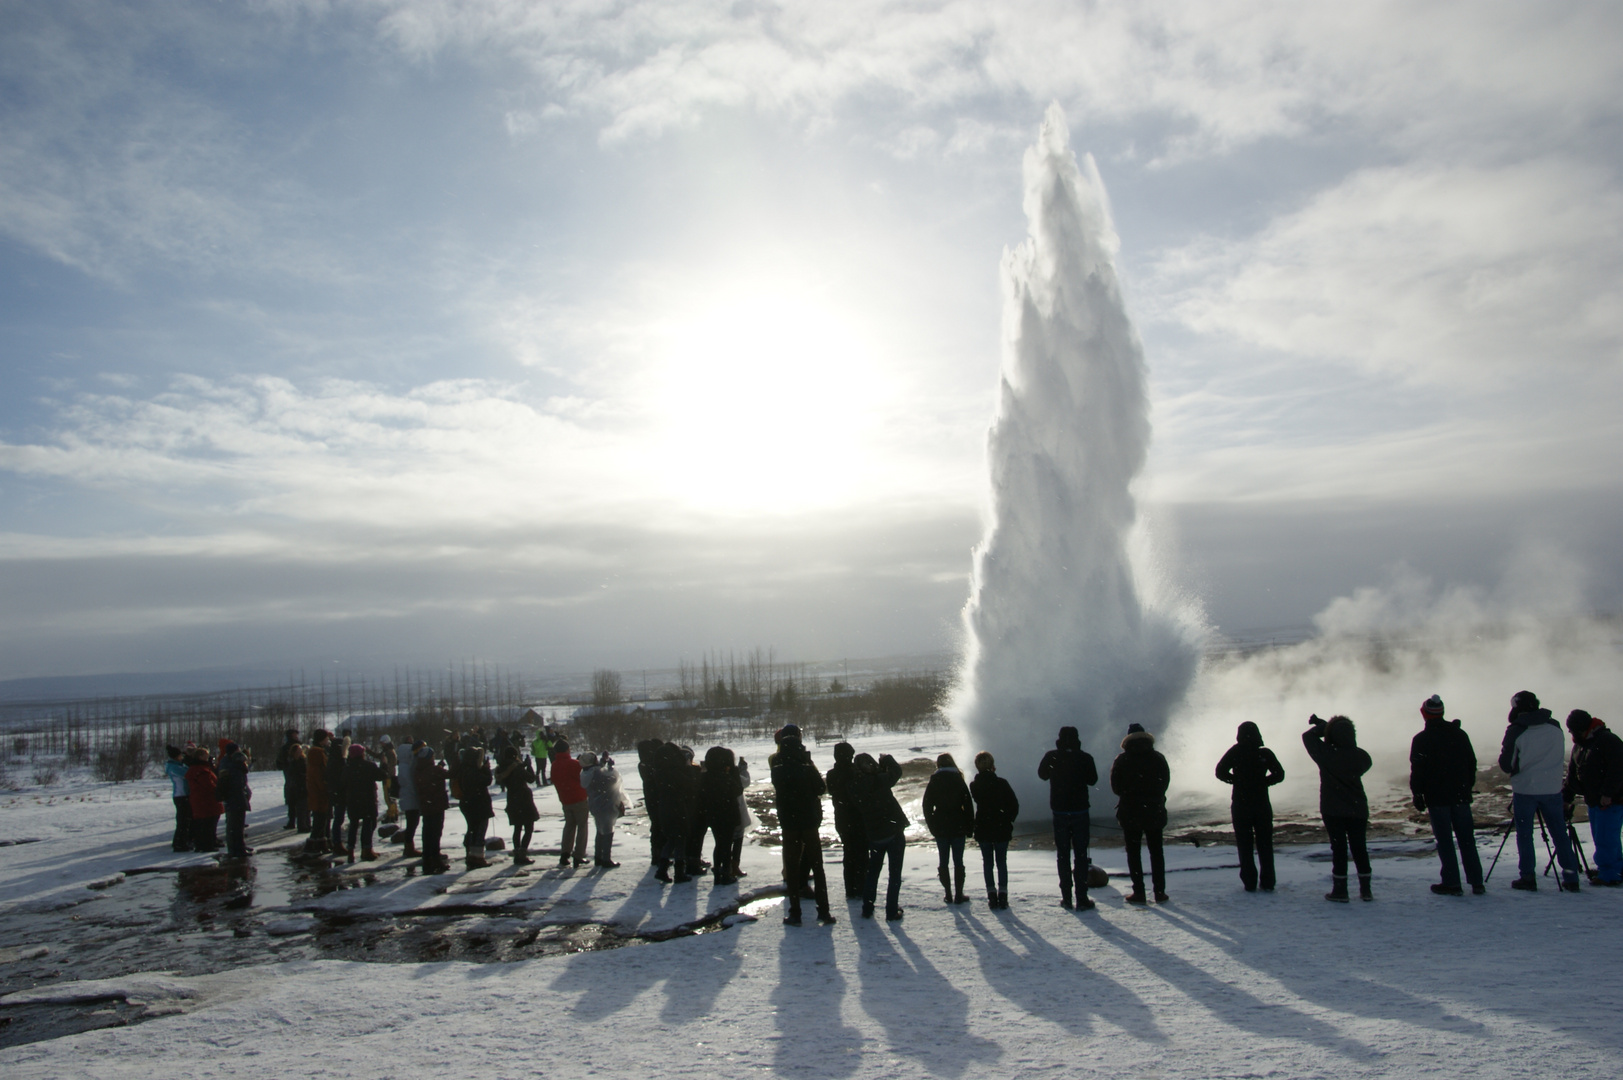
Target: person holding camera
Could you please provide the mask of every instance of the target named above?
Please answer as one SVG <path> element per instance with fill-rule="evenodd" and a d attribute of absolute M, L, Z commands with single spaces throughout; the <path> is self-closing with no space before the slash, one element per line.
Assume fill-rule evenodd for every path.
<path fill-rule="evenodd" d="M 536 776 L 529 757 L 521 757 L 518 747 L 508 744 L 500 750 L 495 778 L 497 783 L 506 791 L 505 812 L 513 831 L 513 863 L 520 866 L 531 864 L 534 860 L 529 857 L 528 848 L 533 837 L 533 826 L 539 819 L 539 813 L 529 784 L 536 783 Z"/>
<path fill-rule="evenodd" d="M 1275 754 L 1264 745 L 1260 730 L 1254 722 L 1246 721 L 1238 726 L 1235 743 L 1219 761 L 1215 775 L 1221 782 L 1232 785 L 1231 816 L 1240 862 L 1239 872 L 1244 890 L 1273 892 L 1276 882 L 1272 843 L 1272 808 L 1268 788 L 1283 781 L 1285 773 Z"/>
<path fill-rule="evenodd" d="M 1512 778 L 1512 813 L 1517 836 L 1519 876 L 1510 886 L 1518 891 L 1537 891 L 1537 854 L 1533 833 L 1536 817 L 1542 819 L 1563 874 L 1559 887 L 1567 891 L 1579 891 L 1578 865 L 1566 832 L 1562 794 L 1566 766 L 1565 741 L 1549 709 L 1541 708 L 1536 694 L 1524 690 L 1514 694 L 1498 764 Z"/>
<path fill-rule="evenodd" d="M 360 742 L 349 747 L 345 771 L 345 795 L 349 819 L 345 849 L 348 863 L 356 862 L 356 846 L 358 833 L 361 847 L 361 860 L 374 862 L 379 858 L 374 849 L 373 841 L 378 819 L 378 795 L 380 783 L 386 782 L 386 771 L 372 753 Z"/>
<path fill-rule="evenodd" d="M 1347 872 L 1349 851 L 1358 873 L 1361 900 L 1373 900 L 1371 868 L 1366 845 L 1368 802 L 1361 778 L 1372 766 L 1371 756 L 1356 745 L 1356 728 L 1348 717 L 1339 714 L 1327 721 L 1314 714 L 1310 718 L 1310 728 L 1302 735 L 1304 746 L 1320 771 L 1320 810 L 1332 849 L 1332 891 L 1324 895 L 1326 900 L 1349 903 Z"/>
<path fill-rule="evenodd" d="M 863 828 L 869 847 L 869 862 L 862 907 L 862 918 L 872 918 L 875 914 L 879 877 L 889 859 L 889 878 L 886 897 L 885 919 L 892 921 L 901 920 L 905 913 L 899 902 L 905 850 L 905 831 L 910 822 L 891 790 L 902 775 L 901 765 L 890 754 L 884 754 L 876 761 L 871 755 L 864 753 L 854 757 L 855 775 L 854 794 L 861 813 Z"/>
<path fill-rule="evenodd" d="M 823 815 L 822 799 L 825 789 L 824 778 L 815 766 L 798 733 L 781 740 L 777 753 L 772 755 L 771 776 L 783 841 L 783 868 L 788 900 L 788 912 L 784 920 L 786 926 L 800 926 L 802 917 L 801 902 L 808 873 L 812 877 L 818 923 L 828 925 L 836 921 L 829 908 L 827 883 L 819 833 Z"/>
<path fill-rule="evenodd" d="M 1483 895 L 1485 889 L 1470 805 L 1476 778 L 1476 759 L 1471 741 L 1458 719 L 1449 721 L 1444 718 L 1444 702 L 1435 693 L 1420 707 L 1425 727 L 1412 739 L 1410 784 L 1415 809 L 1429 814 L 1441 865 L 1442 881 L 1430 887 L 1436 895 L 1462 896 L 1460 861 L 1464 863 L 1465 879 L 1474 895 Z M 1456 839 L 1460 856 L 1456 859 Z"/>

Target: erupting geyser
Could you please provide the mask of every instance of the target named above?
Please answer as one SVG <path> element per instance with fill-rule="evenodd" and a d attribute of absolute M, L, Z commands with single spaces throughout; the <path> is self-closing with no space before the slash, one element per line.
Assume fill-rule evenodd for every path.
<path fill-rule="evenodd" d="M 1113 262 L 1117 243 L 1103 186 L 1090 156 L 1077 163 L 1061 109 L 1053 104 L 1024 160 L 1024 205 L 1031 235 L 1002 261 L 1005 300 L 1000 403 L 988 437 L 992 518 L 974 557 L 972 592 L 964 613 L 968 642 L 953 717 L 972 750 L 990 749 L 1021 796 L 1024 820 L 1046 814 L 1046 793 L 1035 775 L 1036 765 L 1061 725 L 1075 725 L 1099 764 L 1104 793 L 1095 799 L 1096 811 L 1113 805 L 1104 776 L 1129 721 L 1159 734 L 1196 674 L 1201 629 L 1196 618 L 1151 599 L 1145 572 L 1128 551 L 1137 511 L 1129 486 L 1144 464 L 1150 439 L 1145 363 L 1140 343 L 1125 310 Z"/>

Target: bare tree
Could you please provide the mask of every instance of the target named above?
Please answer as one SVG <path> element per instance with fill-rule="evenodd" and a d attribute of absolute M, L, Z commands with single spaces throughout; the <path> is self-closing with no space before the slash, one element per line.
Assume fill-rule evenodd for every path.
<path fill-rule="evenodd" d="M 592 703 L 595 711 L 603 711 L 621 703 L 623 699 L 621 676 L 619 672 L 607 669 L 596 669 L 592 676 Z"/>

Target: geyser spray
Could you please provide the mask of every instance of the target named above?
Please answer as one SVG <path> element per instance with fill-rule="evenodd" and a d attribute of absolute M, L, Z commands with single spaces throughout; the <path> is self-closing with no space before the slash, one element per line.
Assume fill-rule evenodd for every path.
<path fill-rule="evenodd" d="M 1115 805 L 1104 777 L 1129 721 L 1160 733 L 1196 674 L 1202 630 L 1198 618 L 1173 606 L 1146 600 L 1145 567 L 1136 566 L 1128 545 L 1137 514 L 1130 485 L 1145 463 L 1151 433 L 1142 347 L 1125 309 L 1113 261 L 1117 244 L 1105 192 L 1091 156 L 1076 160 L 1060 107 L 1049 106 L 1037 142 L 1024 156 L 1024 204 L 1030 236 L 1003 259 L 1004 310 L 1000 397 L 988 439 L 991 519 L 974 555 L 972 589 L 963 617 L 968 641 L 951 714 L 971 751 L 990 750 L 1019 794 L 1025 822 L 1047 815 L 1047 794 L 1035 768 L 1062 725 L 1075 725 L 1102 772 L 1095 813 Z"/>

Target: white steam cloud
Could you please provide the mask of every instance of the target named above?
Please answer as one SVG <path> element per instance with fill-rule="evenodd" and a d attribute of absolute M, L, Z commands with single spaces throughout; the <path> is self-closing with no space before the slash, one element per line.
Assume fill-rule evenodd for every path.
<path fill-rule="evenodd" d="M 1076 160 L 1061 109 L 1049 106 L 1037 141 L 1024 158 L 1024 204 L 1031 235 L 1002 263 L 1005 295 L 1001 396 L 988 444 L 992 512 L 988 531 L 975 553 L 971 598 L 963 613 L 968 642 L 952 716 L 972 750 L 990 749 L 1021 796 L 1026 820 L 1042 817 L 1048 803 L 1034 767 L 1062 725 L 1074 725 L 1105 771 L 1129 721 L 1160 731 L 1197 672 L 1201 631 L 1198 619 L 1157 598 L 1156 578 L 1135 544 L 1137 512 L 1130 486 L 1144 464 L 1150 440 L 1145 362 L 1139 340 L 1125 309 L 1113 261 L 1117 243 L 1104 189 L 1091 157 Z"/>

